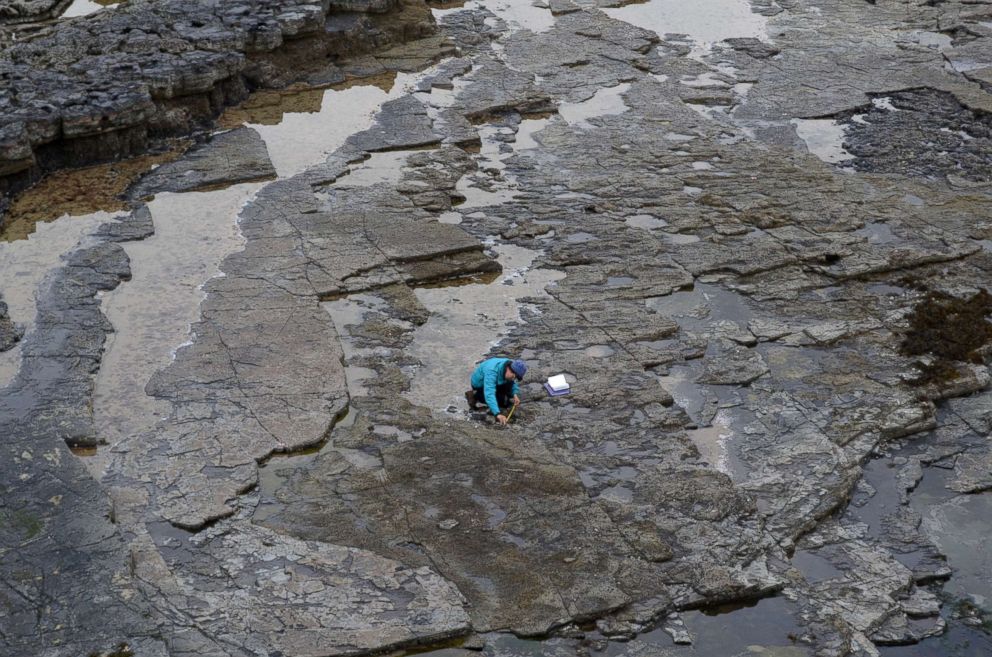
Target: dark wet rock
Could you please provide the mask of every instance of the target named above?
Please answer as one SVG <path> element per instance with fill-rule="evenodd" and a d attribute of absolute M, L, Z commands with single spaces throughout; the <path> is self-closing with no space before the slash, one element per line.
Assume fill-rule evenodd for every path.
<path fill-rule="evenodd" d="M 860 170 L 882 172 L 895 172 L 928 177 L 953 175 L 968 181 L 992 182 L 992 114 L 966 107 L 950 93 L 933 89 L 914 89 L 884 95 L 884 104 L 877 103 L 858 113 L 859 120 L 846 120 L 847 132 L 844 141 L 845 148 L 856 157 L 852 164 Z"/>
<path fill-rule="evenodd" d="M 743 52 L 756 59 L 764 59 L 772 57 L 781 52 L 779 48 L 755 38 L 750 37 L 746 38 L 734 38 L 726 39 L 725 42 L 736 50 Z"/>
<path fill-rule="evenodd" d="M 857 526 L 847 527 L 828 521 L 801 541 L 800 545 L 836 568 L 832 577 L 817 581 L 811 579 L 798 584 L 796 594 L 812 615 L 813 626 L 827 636 L 833 635 L 840 644 L 861 645 L 865 650 L 871 645 L 869 641 L 879 644 L 912 643 L 944 632 L 944 621 L 938 616 L 940 603 L 930 592 L 913 586 L 912 572 L 878 545 L 874 545 L 861 534 Z M 844 622 L 839 625 L 831 617 Z M 840 651 L 826 654 L 847 654 Z"/>
<path fill-rule="evenodd" d="M 5 194 L 24 186 L 42 171 L 123 157 L 141 152 L 157 137 L 186 133 L 209 124 L 223 107 L 242 100 L 251 87 L 284 85 L 331 58 L 360 54 L 428 34 L 433 29 L 429 12 L 423 4 L 392 2 L 344 7 L 308 4 L 302 0 L 266 0 L 263 6 L 207 5 L 195 2 L 181 8 L 149 0 L 133 3 L 80 20 L 57 24 L 49 33 L 10 47 L 0 55 L 0 78 L 7 80 L 0 97 L 5 122 L 0 127 L 0 190 Z M 345 17 L 355 24 L 347 30 L 325 30 L 329 18 Z"/>
<path fill-rule="evenodd" d="M 98 369 L 106 335 L 113 329 L 101 312 L 97 292 L 114 289 L 120 282 L 130 277 L 129 257 L 118 244 L 104 243 L 74 251 L 68 258 L 65 265 L 49 275 L 38 297 L 38 309 L 34 327 L 21 345 L 23 365 L 6 391 L 0 413 L 12 422 L 11 429 L 59 438 L 70 445 L 94 445 L 97 440 L 92 415 L 91 399 L 94 373 Z"/>
<path fill-rule="evenodd" d="M 2 428 L 5 472 L 0 515 L 0 578 L 3 582 L 6 613 L 0 615 L 0 647 L 8 654 L 47 654 L 56 657 L 86 654 L 115 654 L 125 649 L 157 657 L 169 655 L 158 620 L 151 618 L 152 603 L 143 596 L 128 567 L 131 558 L 127 542 L 115 524 L 113 501 L 66 445 L 91 445 L 96 441 L 91 406 L 93 375 L 98 367 L 105 337 L 112 329 L 101 312 L 97 292 L 111 290 L 130 275 L 128 256 L 118 244 L 100 242 L 76 249 L 49 275 L 38 294 L 38 315 L 22 346 L 22 365 L 12 383 L 0 391 L 0 424 Z M 206 647 L 210 642 L 200 637 L 199 646 Z M 57 565 L 52 566 L 52 554 L 57 554 Z"/>
<path fill-rule="evenodd" d="M 212 136 L 207 142 L 186 152 L 179 160 L 161 165 L 144 177 L 128 191 L 130 196 L 139 199 L 146 198 L 162 192 L 183 192 L 239 183 L 275 178 L 275 170 L 270 161 L 265 144 L 255 130 L 244 127 Z"/>
<path fill-rule="evenodd" d="M 150 211 L 147 206 L 143 205 L 132 212 L 111 222 L 101 224 L 97 231 L 97 236 L 109 242 L 121 242 L 139 240 L 149 237 L 154 234 L 154 225 Z"/>
<path fill-rule="evenodd" d="M 56 16 L 70 4 L 71 0 L 13 0 L 0 9 L 0 25 L 13 25 L 38 21 Z"/>
<path fill-rule="evenodd" d="M 4 587 L 4 613 L 0 618 L 0 650 L 9 655 L 46 654 L 55 657 L 112 653 L 123 645 L 153 657 L 165 657 L 169 654 L 159 634 L 156 621 L 148 617 L 152 606 L 138 591 L 128 570 L 129 554 L 126 543 L 112 520 L 112 505 L 105 492 L 59 438 L 29 421 L 13 424 L 5 412 L 3 451 L 4 470 L 3 503 L 0 507 L 0 556 L 0 579 Z M 4 392 L 2 403 L 6 408 L 11 401 L 10 392 Z M 51 565 L 52 554 L 59 554 L 56 568 Z"/>
<path fill-rule="evenodd" d="M 474 628 L 484 630 L 510 628 L 526 634 L 543 634 L 561 618 L 575 614 L 596 615 L 630 600 L 623 590 L 635 582 L 627 577 L 660 577 L 657 568 L 640 560 L 601 506 L 589 501 L 574 469 L 561 465 L 539 444 L 502 434 L 471 431 L 434 438 L 425 437 L 378 451 L 380 466 L 369 469 L 349 465 L 345 454 L 330 452 L 302 477 L 286 512 L 266 523 L 285 531 L 333 543 L 354 544 L 357 538 L 367 547 L 410 563 L 434 563 L 469 599 Z M 356 521 L 368 527 L 364 538 L 354 534 L 349 527 Z M 345 491 L 353 491 L 351 503 L 339 496 Z"/>
<path fill-rule="evenodd" d="M 23 330 L 18 327 L 10 320 L 6 303 L 0 300 L 0 352 L 7 351 L 13 347 L 23 336 Z"/>

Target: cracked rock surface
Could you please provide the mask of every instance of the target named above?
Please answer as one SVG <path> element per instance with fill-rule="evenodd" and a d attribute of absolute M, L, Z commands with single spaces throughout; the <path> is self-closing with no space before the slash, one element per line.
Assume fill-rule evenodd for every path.
<path fill-rule="evenodd" d="M 93 417 L 93 381 L 110 331 L 97 297 L 132 274 L 122 242 L 147 238 L 155 228 L 140 199 L 273 176 L 261 136 L 248 127 L 218 134 L 131 186 L 134 210 L 87 236 L 37 290 L 37 319 L 20 342 L 21 368 L 0 394 L 0 419 L 9 434 L 2 513 L 0 645 L 16 653 L 246 656 L 367 654 L 459 640 L 443 654 L 654 655 L 874 656 L 944 634 L 987 646 L 987 510 L 992 422 L 986 282 L 992 266 L 988 230 L 988 17 L 981 5 L 776 1 L 750 4 L 762 34 L 712 40 L 626 23 L 616 2 L 461 8 L 438 13 L 440 36 L 396 46 L 349 65 L 370 74 L 425 65 L 438 53 L 454 55 L 410 79 L 405 92 L 382 102 L 372 123 L 303 173 L 261 184 L 236 213 L 242 243 L 200 287 L 199 317 L 166 365 L 146 374 L 144 392 L 164 409 L 146 426 L 103 445 Z M 280 76 L 276 41 L 348 12 L 388 14 L 391 4 L 266 7 L 217 24 L 219 6 L 203 5 L 204 25 L 181 25 L 240 75 Z M 500 353 L 527 361 L 521 405 L 505 429 L 463 404 L 467 377 L 476 360 Z M 4 55 L 59 76 L 73 69 L 34 40 Z M 237 27 L 272 9 L 271 42 L 251 47 Z M 559 372 L 569 377 L 571 394 L 549 398 L 540 383 Z M 121 46 L 104 55 L 141 66 L 141 52 Z M 97 447 L 97 459 L 78 460 L 65 445 Z M 155 117 L 163 87 L 152 86 L 147 116 Z M 90 613 L 86 595 L 101 599 L 109 613 Z M 133 1 L 131 13 L 166 7 Z M 731 604 L 724 626 L 707 624 Z"/>
<path fill-rule="evenodd" d="M 226 185 L 275 178 L 276 172 L 270 160 L 264 143 L 256 131 L 249 128 L 240 128 L 215 136 L 206 147 L 196 148 L 188 152 L 181 163 L 171 162 L 160 166 L 144 177 L 128 191 L 134 198 L 146 198 L 164 192 L 176 193 L 199 190 L 222 184 Z"/>

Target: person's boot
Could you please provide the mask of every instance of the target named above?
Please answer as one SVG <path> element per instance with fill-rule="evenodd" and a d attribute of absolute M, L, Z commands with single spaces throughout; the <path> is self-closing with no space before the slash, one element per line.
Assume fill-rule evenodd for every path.
<path fill-rule="evenodd" d="M 475 395 L 474 390 L 470 390 L 465 393 L 466 399 L 470 410 L 474 410 L 477 408 L 477 404 L 475 400 Z"/>

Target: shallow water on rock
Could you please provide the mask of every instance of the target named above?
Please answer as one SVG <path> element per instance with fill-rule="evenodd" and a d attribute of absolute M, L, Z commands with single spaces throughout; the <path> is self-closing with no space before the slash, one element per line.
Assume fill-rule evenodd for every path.
<path fill-rule="evenodd" d="M 810 153 L 816 156 L 825 162 L 835 164 L 851 160 L 854 156 L 844 149 L 843 144 L 846 134 L 844 126 L 836 121 L 828 119 L 794 119 L 790 122 L 795 126 L 796 134 L 805 142 Z"/>
<path fill-rule="evenodd" d="M 531 296 L 542 296 L 546 286 L 565 276 L 561 271 L 531 267 L 539 252 L 508 244 L 494 246 L 496 256 L 503 268 L 502 274 L 491 283 L 434 288 L 419 288 L 415 290 L 418 299 L 431 313 L 429 320 L 415 330 L 413 341 L 408 348 L 408 354 L 423 364 L 412 370 L 410 389 L 404 396 L 414 403 L 440 412 L 453 405 L 460 411 L 465 409 L 464 393 L 469 387 L 468 380 L 471 373 L 465 364 L 484 358 L 488 348 L 496 346 L 512 324 L 520 320 L 520 299 Z M 466 353 L 466 347 L 475 351 Z"/>
<path fill-rule="evenodd" d="M 510 29 L 510 33 L 520 30 L 528 30 L 535 33 L 545 32 L 554 26 L 554 17 L 548 8 L 535 6 L 534 0 L 486 0 L 482 2 L 474 2 L 465 4 L 467 8 L 484 7 L 506 22 Z"/>
<path fill-rule="evenodd" d="M 120 4 L 124 0 L 74 0 L 62 15 L 62 18 L 69 18 L 83 16 L 91 14 L 105 8 Z"/>
<path fill-rule="evenodd" d="M 189 142 L 177 140 L 166 151 L 93 166 L 58 171 L 48 174 L 33 186 L 13 197 L 10 207 L 3 219 L 0 241 L 15 241 L 28 238 L 40 225 L 66 217 L 84 218 L 99 212 L 114 214 L 128 210 L 128 205 L 122 199 L 127 189 L 133 182 L 156 166 L 169 162 L 182 155 Z"/>
<path fill-rule="evenodd" d="M 689 4 L 678 0 L 650 0 L 644 3 L 627 5 L 617 8 L 609 8 L 602 10 L 612 18 L 623 21 L 654 32 L 660 36 L 667 34 L 684 34 L 699 44 L 710 44 L 734 37 L 753 37 L 767 40 L 767 17 L 751 12 L 751 7 L 747 0 L 698 0 Z"/>
<path fill-rule="evenodd" d="M 515 130 L 507 126 L 483 125 L 478 130 L 481 141 L 481 146 L 478 159 L 478 171 L 462 176 L 456 184 L 456 190 L 465 200 L 457 206 L 460 211 L 473 208 L 495 206 L 511 200 L 518 194 L 517 182 L 513 176 L 507 173 L 505 160 L 520 152 L 535 148 L 539 145 L 534 136 L 547 125 L 549 118 L 522 119 Z M 513 141 L 509 145 L 502 139 L 512 136 Z"/>
<path fill-rule="evenodd" d="M 404 654 L 425 654 L 434 657 L 467 657 L 472 654 L 488 657 L 534 657 L 587 655 L 591 654 L 603 657 L 724 657 L 751 655 L 766 657 L 808 657 L 813 651 L 791 639 L 802 632 L 794 620 L 797 611 L 792 603 L 781 597 L 772 597 L 740 605 L 727 605 L 699 611 L 687 611 L 678 616 L 683 624 L 678 627 L 687 633 L 692 645 L 677 645 L 667 631 L 659 628 L 625 641 L 610 640 L 595 630 L 586 631 L 584 638 L 525 639 L 509 634 L 487 634 L 482 636 L 485 646 L 481 653 L 464 651 L 456 647 L 443 647 L 425 652 L 413 651 Z M 669 622 L 661 620 L 661 626 Z"/>
<path fill-rule="evenodd" d="M 353 425 L 358 415 L 353 409 L 349 408 L 334 425 L 330 438 L 322 444 L 290 453 L 276 453 L 259 466 L 257 488 L 259 502 L 252 515 L 253 522 L 260 523 L 266 518 L 283 510 L 286 506 L 278 501 L 277 491 L 288 482 L 293 472 L 311 464 L 316 456 L 333 445 L 333 429 L 345 429 Z"/>
<path fill-rule="evenodd" d="M 626 218 L 625 222 L 627 226 L 649 230 L 653 230 L 667 226 L 668 222 L 660 218 L 644 214 L 646 215 L 634 215 Z"/>
<path fill-rule="evenodd" d="M 692 440 L 704 461 L 738 481 L 747 478 L 747 468 L 737 455 L 734 411 L 736 386 L 703 384 L 695 382 L 699 375 L 700 361 L 692 361 L 672 367 L 666 375 L 659 377 L 660 383 L 699 427 L 687 431 L 687 436 Z M 742 296 L 714 285 L 697 283 L 693 290 L 677 292 L 671 295 L 648 300 L 647 305 L 657 313 L 676 320 L 683 331 L 703 334 L 718 322 L 732 322 L 741 335 L 749 335 L 747 327 L 751 312 Z"/>
<path fill-rule="evenodd" d="M 731 453 L 729 446 L 734 437 L 733 425 L 730 410 L 719 409 L 719 399 L 704 386 L 694 382 L 696 374 L 691 366 L 679 366 L 671 368 L 667 375 L 659 377 L 659 382 L 681 408 L 683 408 L 698 428 L 686 430 L 686 434 L 697 448 L 701 459 L 716 469 L 728 475 L 733 475 L 737 461 Z M 743 466 L 736 469 L 743 473 Z"/>
<path fill-rule="evenodd" d="M 155 225 L 155 235 L 144 240 L 122 244 L 132 260 L 132 280 L 103 297 L 103 310 L 114 326 L 94 388 L 94 415 L 100 437 L 111 444 L 151 428 L 169 409 L 168 403 L 145 395 L 144 389 L 151 376 L 173 360 L 176 349 L 190 339 L 190 325 L 199 319 L 203 283 L 220 273 L 219 267 L 224 258 L 245 244 L 236 223 L 239 213 L 266 183 L 247 183 L 215 191 L 160 194 L 148 203 Z M 320 113 L 286 113 L 275 125 L 254 125 L 266 140 L 268 151 L 282 178 L 323 162 L 328 152 L 341 146 L 350 134 L 371 126 L 380 104 L 402 92 L 411 76 L 403 76 L 389 93 L 370 85 L 326 91 Z M 372 159 L 373 165 L 383 160 L 383 170 L 397 169 L 394 156 L 383 154 Z M 357 382 L 363 374 L 354 369 L 350 373 Z M 103 468 L 101 457 L 91 461 Z M 375 167 L 364 166 L 366 174 Z M 351 180 L 361 182 L 360 174 Z"/>
<path fill-rule="evenodd" d="M 937 545 L 955 572 L 944 588 L 945 593 L 963 599 L 967 599 L 992 615 L 992 544 L 988 541 L 992 533 L 992 492 L 957 495 L 944 487 L 951 472 L 935 468 L 926 468 L 922 481 L 910 496 L 911 506 L 923 515 L 922 529 Z"/>
<path fill-rule="evenodd" d="M 388 151 L 381 153 L 374 153 L 367 159 L 351 167 L 348 174 L 335 182 L 334 188 L 365 187 L 384 183 L 395 184 L 401 180 L 403 173 L 403 168 L 407 158 L 416 151 Z"/>
<path fill-rule="evenodd" d="M 368 384 L 377 376 L 374 370 L 350 362 L 370 352 L 358 346 L 351 337 L 350 326 L 357 326 L 362 324 L 367 313 L 382 308 L 385 301 L 373 294 L 356 294 L 331 301 L 321 302 L 321 307 L 330 315 L 343 350 L 346 384 L 350 398 L 367 395 L 369 392 Z"/>
<path fill-rule="evenodd" d="M 321 161 L 340 146 L 353 134 L 369 128 L 373 123 L 375 114 L 384 102 L 403 95 L 414 76 L 406 74 L 399 74 L 389 92 L 373 85 L 357 85 L 342 89 L 328 89 L 323 92 L 319 112 L 288 112 L 283 115 L 281 121 L 273 126 L 253 122 L 247 124 L 258 132 L 264 141 L 279 178 L 290 177 Z"/>
<path fill-rule="evenodd" d="M 955 609 L 963 600 L 989 613 L 992 609 L 992 579 L 988 576 L 992 566 L 992 546 L 987 539 L 992 531 L 992 493 L 960 495 L 944 487 L 954 471 L 936 467 L 925 467 L 920 481 L 908 496 L 908 505 L 922 516 L 921 529 L 947 558 L 947 565 L 954 571 L 942 587 L 943 606 L 941 613 L 949 626 L 943 635 L 926 639 L 918 644 L 903 646 L 878 646 L 880 653 L 886 657 L 985 657 L 992 653 L 992 635 L 978 627 L 969 627 L 953 617 Z M 931 437 L 925 437 L 893 451 L 890 455 L 872 460 L 865 465 L 862 485 L 845 511 L 846 518 L 867 523 L 869 536 L 879 538 L 885 535 L 885 518 L 899 511 L 902 505 L 898 489 L 899 461 L 925 451 Z M 913 567 L 920 559 L 921 552 L 893 553 L 893 557 L 908 567 Z"/>
<path fill-rule="evenodd" d="M 199 319 L 203 283 L 219 273 L 221 260 L 245 244 L 236 223 L 241 210 L 261 187 L 261 183 L 247 183 L 217 191 L 160 194 L 147 204 L 155 225 L 155 234 L 145 240 L 122 243 L 131 260 L 132 279 L 104 296 L 101 307 L 115 329 L 108 339 L 105 355 L 94 388 L 94 415 L 100 437 L 112 444 L 151 428 L 170 408 L 168 403 L 145 395 L 145 385 L 155 372 L 167 366 L 174 358 L 176 349 L 189 339 L 190 325 Z"/>
<path fill-rule="evenodd" d="M 7 305 L 11 321 L 29 331 L 35 320 L 35 294 L 48 273 L 60 266 L 62 256 L 73 250 L 81 240 L 95 231 L 99 225 L 110 220 L 114 215 L 102 211 L 82 216 L 65 216 L 53 222 L 38 224 L 35 232 L 26 239 L 9 242 L 0 241 L 0 297 Z M 5 387 L 13 380 L 20 365 L 21 351 L 18 345 L 0 355 L 0 387 Z"/>
<path fill-rule="evenodd" d="M 615 86 L 601 89 L 587 100 L 575 103 L 560 103 L 558 110 L 559 115 L 570 125 L 582 128 L 589 128 L 594 127 L 587 120 L 597 117 L 622 114 L 629 109 L 622 97 L 630 88 L 630 83 L 624 83 Z"/>

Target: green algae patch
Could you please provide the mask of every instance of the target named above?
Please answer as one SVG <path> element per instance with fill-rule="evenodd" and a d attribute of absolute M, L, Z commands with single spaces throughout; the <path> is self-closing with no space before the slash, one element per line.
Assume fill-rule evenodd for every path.
<path fill-rule="evenodd" d="M 9 528 L 19 533 L 24 541 L 30 540 L 38 535 L 41 531 L 43 527 L 42 521 L 34 514 L 21 510 L 15 511 L 0 511 L 0 528 Z"/>

